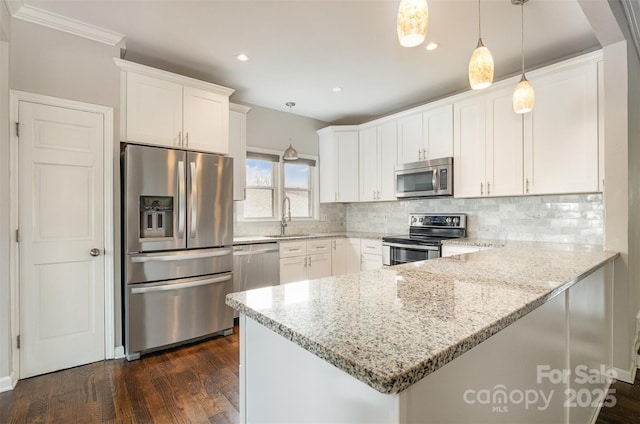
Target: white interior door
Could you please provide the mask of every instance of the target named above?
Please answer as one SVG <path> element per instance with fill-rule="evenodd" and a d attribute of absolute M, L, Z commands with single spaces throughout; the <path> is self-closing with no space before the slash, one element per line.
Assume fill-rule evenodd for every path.
<path fill-rule="evenodd" d="M 105 273 L 104 252 L 103 166 L 104 118 L 102 114 L 75 110 L 20 101 L 18 111 L 20 125 L 19 150 L 20 306 L 20 377 L 23 378 L 105 359 L 104 320 L 104 277 Z"/>

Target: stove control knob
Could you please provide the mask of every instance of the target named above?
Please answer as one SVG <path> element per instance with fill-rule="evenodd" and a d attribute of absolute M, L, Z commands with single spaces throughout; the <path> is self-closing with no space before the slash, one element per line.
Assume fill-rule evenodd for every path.
<path fill-rule="evenodd" d="M 447 217 L 445 220 L 447 224 L 450 224 L 452 222 L 452 218 L 451 217 Z"/>
<path fill-rule="evenodd" d="M 453 219 L 453 223 L 456 225 L 459 224 L 459 220 L 460 221 L 458 217 L 454 217 Z"/>
<path fill-rule="evenodd" d="M 419 219 L 420 220 L 418 221 L 422 223 L 424 221 L 424 217 L 420 217 Z"/>
<path fill-rule="evenodd" d="M 416 217 L 412 217 L 411 219 L 411 223 L 415 223 L 417 221 Z"/>

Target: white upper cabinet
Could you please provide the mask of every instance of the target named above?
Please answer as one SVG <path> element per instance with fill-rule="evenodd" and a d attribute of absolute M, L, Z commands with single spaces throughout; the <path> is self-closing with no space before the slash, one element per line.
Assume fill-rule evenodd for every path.
<path fill-rule="evenodd" d="M 364 129 L 360 131 L 359 149 L 360 177 L 360 201 L 372 201 L 395 200 L 394 174 L 396 162 L 397 138 L 396 121 L 390 121 L 377 126 Z"/>
<path fill-rule="evenodd" d="M 229 154 L 234 158 L 234 200 L 245 200 L 246 194 L 246 136 L 247 114 L 251 108 L 242 105 L 230 104 L 229 119 Z"/>
<path fill-rule="evenodd" d="M 535 91 L 535 103 L 533 111 L 525 119 L 525 193 L 532 194 L 595 192 L 599 190 L 598 177 L 598 88 L 597 64 L 593 62 L 560 70 L 535 79 L 530 78 Z"/>
<path fill-rule="evenodd" d="M 434 159 L 453 156 L 453 108 L 451 104 L 426 108 L 423 112 L 399 118 L 397 124 L 398 164 Z"/>
<path fill-rule="evenodd" d="M 485 160 L 486 146 L 485 121 L 485 103 L 483 97 L 476 97 L 456 103 L 454 107 L 454 122 L 455 126 L 454 135 L 454 196 L 459 197 L 479 197 L 484 195 L 486 182 L 485 178 L 486 158 Z"/>
<path fill-rule="evenodd" d="M 130 72 L 126 77 L 126 140 L 172 147 L 181 147 L 182 117 L 182 108 L 183 86 L 175 83 Z"/>
<path fill-rule="evenodd" d="M 398 164 L 420 161 L 425 159 L 425 145 L 423 137 L 423 130 L 422 113 L 416 113 L 411 115 L 402 117 L 397 120 L 397 126 Z"/>
<path fill-rule="evenodd" d="M 357 126 L 347 126 L 343 127 L 329 127 L 319 130 L 320 182 L 320 203 L 339 202 L 357 202 L 359 198 L 359 188 L 358 131 Z"/>
<path fill-rule="evenodd" d="M 453 105 L 449 104 L 431 109 L 424 112 L 422 120 L 423 124 L 423 130 L 424 146 L 425 152 L 422 158 L 428 160 L 449 157 L 453 157 Z"/>
<path fill-rule="evenodd" d="M 122 71 L 123 117 L 124 139 L 128 141 L 225 154 L 229 154 L 229 97 L 234 90 L 228 88 L 122 60 L 113 59 Z"/>

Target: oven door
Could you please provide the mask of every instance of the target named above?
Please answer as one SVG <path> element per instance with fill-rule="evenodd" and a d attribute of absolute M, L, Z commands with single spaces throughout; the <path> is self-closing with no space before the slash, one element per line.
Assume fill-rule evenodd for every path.
<path fill-rule="evenodd" d="M 388 266 L 391 265 L 395 265 L 438 258 L 440 257 L 440 246 L 432 245 L 416 245 L 396 243 L 383 243 L 383 264 Z"/>

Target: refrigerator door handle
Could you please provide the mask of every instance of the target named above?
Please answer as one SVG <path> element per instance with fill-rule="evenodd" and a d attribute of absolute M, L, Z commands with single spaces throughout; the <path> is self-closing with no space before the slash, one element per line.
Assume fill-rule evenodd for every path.
<path fill-rule="evenodd" d="M 190 162 L 191 182 L 190 192 L 191 196 L 191 215 L 190 238 L 196 238 L 197 220 L 198 201 L 197 194 L 198 187 L 197 178 L 197 168 L 195 162 Z"/>
<path fill-rule="evenodd" d="M 160 262 L 177 261 L 181 261 L 187 259 L 197 259 L 217 257 L 229 255 L 233 255 L 233 251 L 230 249 L 224 249 L 220 250 L 217 250 L 213 252 L 200 253 L 185 255 L 163 255 L 151 256 L 147 255 L 141 256 L 135 256 L 130 259 L 132 263 Z"/>
<path fill-rule="evenodd" d="M 231 280 L 232 276 L 231 273 L 223 276 L 201 280 L 181 283 L 169 284 L 165 284 L 153 286 L 145 287 L 136 287 L 131 289 L 131 294 L 135 294 L 155 292 L 168 291 L 190 288 L 206 285 L 227 281 Z"/>
<path fill-rule="evenodd" d="M 186 212 L 185 197 L 185 169 L 183 161 L 178 161 L 178 171 L 177 175 L 178 179 L 178 238 L 183 238 L 185 229 L 185 216 Z"/>

